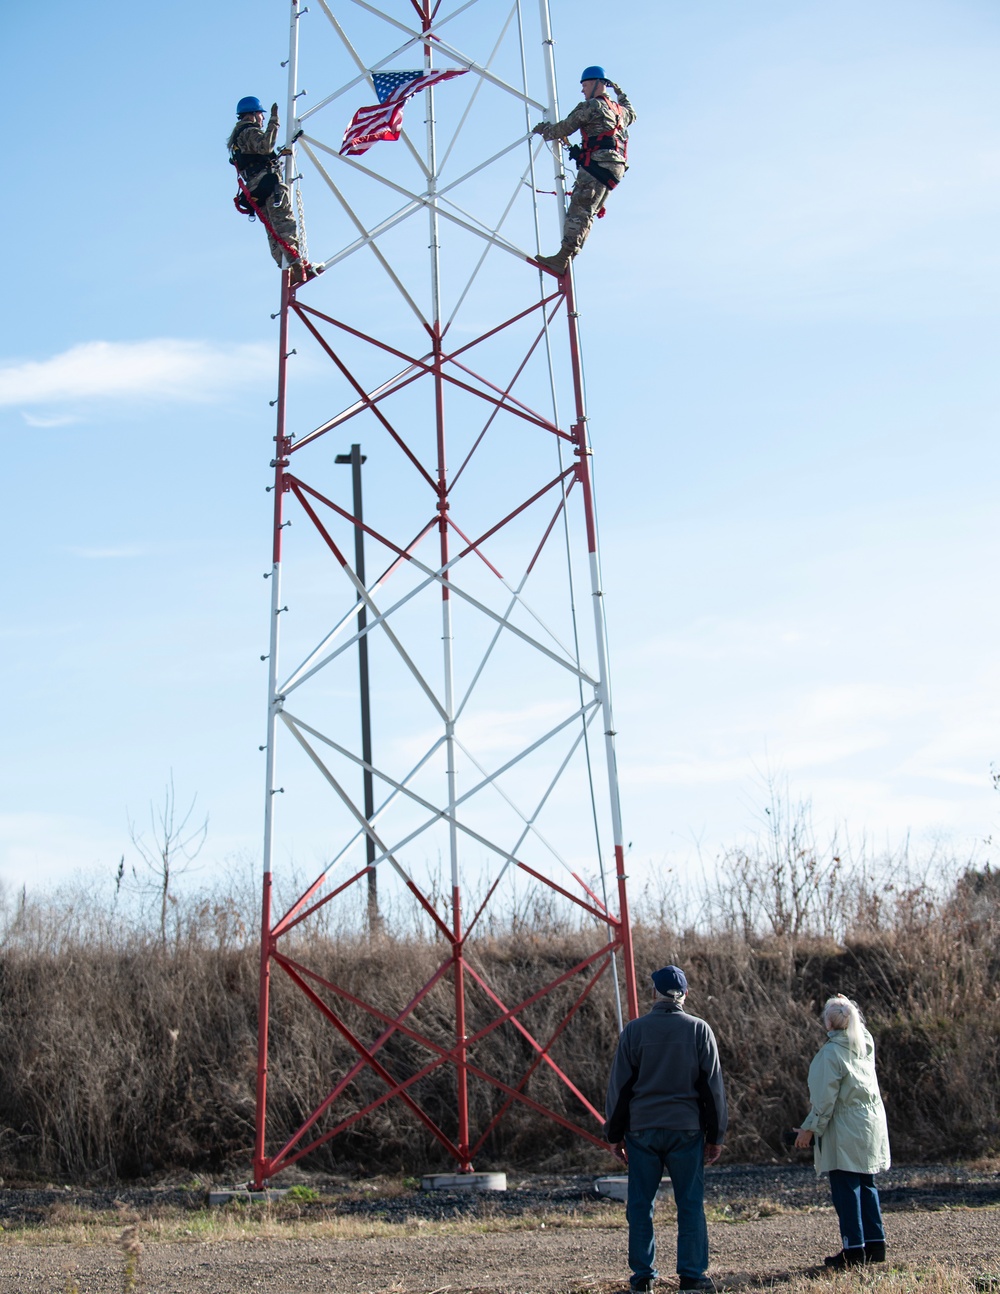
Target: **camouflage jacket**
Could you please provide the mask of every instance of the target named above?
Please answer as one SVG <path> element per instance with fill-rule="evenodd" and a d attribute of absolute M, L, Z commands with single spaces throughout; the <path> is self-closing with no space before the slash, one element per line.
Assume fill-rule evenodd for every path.
<path fill-rule="evenodd" d="M 618 123 L 607 96 L 599 96 L 576 105 L 566 118 L 554 123 L 543 123 L 544 128 L 538 131 L 546 141 L 564 138 L 579 130 L 584 137 L 594 136 L 613 131 Z M 594 151 L 593 158 L 600 163 L 625 163 L 625 158 L 618 149 L 603 149 Z M 619 104 L 623 110 L 622 119 L 626 128 L 636 120 L 636 114 L 625 93 L 620 91 L 617 96 Z"/>
<path fill-rule="evenodd" d="M 238 167 L 247 180 L 255 180 L 266 171 L 277 171 L 279 164 L 275 155 L 275 149 L 279 124 L 276 119 L 271 118 L 263 129 L 255 124 L 239 121 L 229 137 L 227 144 L 232 157 L 234 149 L 241 153 L 259 155 L 261 162 Z"/>

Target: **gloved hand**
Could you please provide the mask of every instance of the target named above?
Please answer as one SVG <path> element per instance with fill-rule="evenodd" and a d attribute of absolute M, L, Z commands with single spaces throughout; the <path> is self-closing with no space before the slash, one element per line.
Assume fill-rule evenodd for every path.
<path fill-rule="evenodd" d="M 546 129 L 547 123 L 541 122 L 532 127 L 531 135 L 542 135 Z"/>
<path fill-rule="evenodd" d="M 616 96 L 620 96 L 622 94 L 622 90 L 618 84 L 612 81 L 607 82 L 615 92 Z"/>
<path fill-rule="evenodd" d="M 278 104 L 274 102 L 271 106 L 270 114 L 271 120 L 278 121 L 279 112 L 278 111 Z"/>

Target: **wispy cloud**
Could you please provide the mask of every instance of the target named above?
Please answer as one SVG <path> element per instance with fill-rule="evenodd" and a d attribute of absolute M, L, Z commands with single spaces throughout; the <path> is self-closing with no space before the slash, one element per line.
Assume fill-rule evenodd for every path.
<path fill-rule="evenodd" d="M 48 404 L 95 398 L 152 398 L 188 401 L 214 399 L 231 384 L 273 379 L 274 356 L 270 348 L 259 344 L 220 345 L 177 339 L 164 338 L 135 342 L 94 341 L 80 344 L 46 360 L 11 361 L 0 364 L 0 406 Z M 58 426 L 48 415 L 29 425 Z"/>
<path fill-rule="evenodd" d="M 32 414 L 22 410 L 22 418 L 28 426 L 45 429 L 71 425 L 77 423 L 82 420 L 76 415 L 67 413 L 54 415 Z"/>

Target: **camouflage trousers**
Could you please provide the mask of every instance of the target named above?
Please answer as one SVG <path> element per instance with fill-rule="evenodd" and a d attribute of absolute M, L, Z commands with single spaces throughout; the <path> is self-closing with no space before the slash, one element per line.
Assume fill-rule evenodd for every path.
<path fill-rule="evenodd" d="M 278 239 L 279 238 L 297 253 L 298 249 L 298 235 L 288 187 L 280 183 L 268 199 L 258 204 L 263 215 L 271 228 L 265 227 L 272 257 L 280 268 L 285 251 Z M 258 201 L 255 193 L 251 190 L 254 201 Z M 289 254 L 289 260 L 293 261 L 295 257 Z"/>
<path fill-rule="evenodd" d="M 579 252 L 587 238 L 594 220 L 601 209 L 610 190 L 588 171 L 580 169 L 572 191 L 563 229 L 563 247 L 573 255 Z M 605 168 L 620 181 L 625 172 L 624 164 L 607 163 Z"/>

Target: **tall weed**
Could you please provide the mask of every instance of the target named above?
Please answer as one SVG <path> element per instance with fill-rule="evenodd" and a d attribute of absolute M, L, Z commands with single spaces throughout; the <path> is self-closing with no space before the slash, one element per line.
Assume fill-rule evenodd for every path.
<path fill-rule="evenodd" d="M 732 1107 L 729 1153 L 735 1160 L 767 1160 L 783 1154 L 781 1134 L 803 1116 L 808 1062 L 822 1040 L 818 1011 L 828 995 L 841 991 L 858 1000 L 875 1035 L 895 1157 L 905 1162 L 1000 1152 L 1000 876 L 988 868 L 954 869 L 942 887 L 943 859 L 917 870 L 904 855 L 879 862 L 835 844 L 818 850 L 802 814 L 787 818 L 758 845 L 726 856 L 716 878 L 693 896 L 646 896 L 634 924 L 636 967 L 642 993 L 652 970 L 668 961 L 685 966 L 691 987 L 688 1009 L 710 1021 L 719 1039 Z M 258 972 L 253 895 L 235 885 L 230 891 L 184 897 L 172 907 L 170 925 L 92 893 L 33 900 L 24 894 L 8 901 L 0 931 L 0 1174 L 112 1180 L 177 1170 L 246 1172 L 253 1144 Z M 371 936 L 325 911 L 323 922 L 303 924 L 283 951 L 332 984 L 393 1018 L 448 955 L 444 944 L 405 916 Z M 356 1053 L 277 968 L 272 996 L 269 1143 L 282 1143 L 357 1060 Z M 522 906 L 508 925 L 495 924 L 467 951 L 473 966 L 503 1005 L 517 1004 L 579 962 L 594 940 L 553 902 Z M 550 1057 L 599 1109 L 616 1038 L 611 984 L 607 975 L 561 1033 L 560 1022 L 582 986 L 576 978 L 530 1008 L 522 1018 L 535 1039 L 552 1042 Z M 327 1144 L 308 1162 L 318 1167 L 416 1171 L 447 1163 L 435 1139 L 402 1102 L 392 1099 Z M 606 1166 L 602 1153 L 516 1101 L 476 1157 L 479 1166 Z M 530 1041 L 506 1023 L 475 1044 L 473 1062 L 515 1087 L 537 1056 Z M 453 1044 L 454 989 L 447 974 L 412 1014 L 413 1027 L 442 1048 Z M 598 1127 L 548 1064 L 540 1063 L 524 1089 L 532 1099 L 585 1126 Z M 421 1104 L 449 1135 L 455 1129 L 455 1077 L 442 1065 L 413 1085 Z M 388 1072 L 405 1078 L 426 1064 L 433 1054 L 399 1031 L 377 1053 Z M 362 1066 L 335 1109 L 339 1119 L 379 1098 L 384 1080 Z M 470 1081 L 471 1125 L 484 1128 L 506 1097 L 473 1077 Z M 470 1035 L 486 1027 L 501 1009 L 473 983 L 468 989 Z M 384 1028 L 356 1005 L 342 1001 L 339 1012 L 348 1028 L 370 1043 Z"/>

